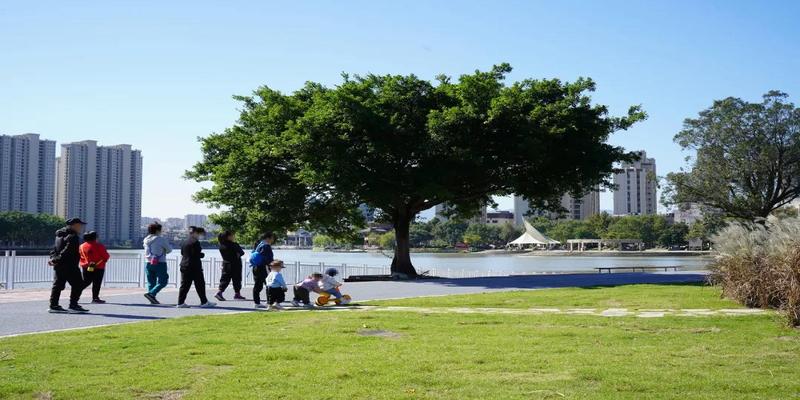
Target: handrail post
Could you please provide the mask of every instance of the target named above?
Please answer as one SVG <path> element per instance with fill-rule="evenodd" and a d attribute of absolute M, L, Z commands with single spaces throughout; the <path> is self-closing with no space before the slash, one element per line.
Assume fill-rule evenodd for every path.
<path fill-rule="evenodd" d="M 15 270 L 16 260 L 16 250 L 11 250 L 11 258 L 7 262 L 8 267 L 7 270 L 7 280 L 6 287 L 10 290 L 14 289 Z"/>
<path fill-rule="evenodd" d="M 0 265 L 5 265 L 6 269 L 5 270 L 5 288 L 7 289 L 9 288 L 10 276 L 10 271 L 11 267 L 10 262 L 10 251 L 6 250 L 4 252 L 4 256 Z"/>
<path fill-rule="evenodd" d="M 138 252 L 137 259 L 139 274 L 139 282 L 138 287 L 141 288 L 145 287 L 145 268 L 143 262 L 143 256 L 140 252 L 139 254 Z"/>

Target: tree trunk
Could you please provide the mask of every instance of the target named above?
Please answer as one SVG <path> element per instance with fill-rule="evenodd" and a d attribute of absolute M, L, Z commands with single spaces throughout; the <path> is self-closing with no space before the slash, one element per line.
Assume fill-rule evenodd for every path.
<path fill-rule="evenodd" d="M 409 232 L 411 220 L 414 217 L 401 212 L 396 217 L 394 223 L 396 242 L 394 256 L 391 266 L 391 272 L 393 276 L 402 279 L 412 279 L 417 277 L 417 273 L 411 262 L 410 255 L 410 245 Z"/>

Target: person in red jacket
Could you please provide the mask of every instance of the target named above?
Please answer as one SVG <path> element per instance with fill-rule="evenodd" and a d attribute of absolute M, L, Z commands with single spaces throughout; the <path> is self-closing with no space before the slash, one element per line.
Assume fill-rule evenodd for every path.
<path fill-rule="evenodd" d="M 97 303 L 101 304 L 106 302 L 99 298 L 99 293 L 104 274 L 105 266 L 110 257 L 104 245 L 97 241 L 98 236 L 95 231 L 91 231 L 83 235 L 84 243 L 79 246 L 80 260 L 80 265 L 83 271 L 83 280 L 84 288 L 92 284 L 92 303 Z"/>

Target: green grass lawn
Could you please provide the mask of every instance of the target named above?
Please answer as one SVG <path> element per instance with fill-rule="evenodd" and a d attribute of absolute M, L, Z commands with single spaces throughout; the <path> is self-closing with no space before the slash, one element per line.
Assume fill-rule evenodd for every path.
<path fill-rule="evenodd" d="M 429 314 L 414 312 L 357 311 L 353 312 L 314 311 L 310 312 L 254 313 L 183 318 L 67 332 L 0 339 L 0 398 L 133 399 L 582 399 L 772 399 L 800 397 L 800 332 L 785 327 L 777 315 L 642 318 L 569 315 Z M 720 299 L 716 289 L 699 286 L 664 285 L 589 289 L 567 289 L 429 298 L 382 302 L 386 304 L 422 306 L 540 307 L 731 308 L 736 305 Z M 383 331 L 383 336 L 363 335 Z"/>

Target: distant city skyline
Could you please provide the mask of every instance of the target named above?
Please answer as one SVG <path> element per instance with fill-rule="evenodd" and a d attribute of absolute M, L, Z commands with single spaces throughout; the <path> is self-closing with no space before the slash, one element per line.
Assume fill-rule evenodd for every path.
<path fill-rule="evenodd" d="M 595 103 L 608 105 L 611 114 L 622 115 L 630 105 L 642 104 L 650 119 L 611 137 L 610 142 L 630 150 L 642 149 L 658 160 L 660 175 L 680 169 L 686 156 L 672 140 L 685 119 L 712 105 L 713 100 L 735 95 L 754 102 L 771 89 L 786 91 L 796 103 L 800 95 L 800 56 L 797 51 L 800 28 L 795 19 L 800 13 L 799 2 L 683 1 L 665 3 L 617 1 L 591 2 L 505 2 L 488 7 L 485 2 L 419 2 L 414 8 L 402 3 L 354 1 L 346 8 L 334 2 L 244 2 L 234 5 L 218 2 L 94 2 L 91 7 L 47 0 L 38 2 L 16 2 L 0 5 L 0 53 L 10 55 L 0 66 L 0 134 L 34 133 L 62 143 L 91 139 L 104 143 L 130 143 L 146 155 L 142 209 L 144 215 L 208 214 L 215 211 L 190 199 L 200 185 L 183 179 L 182 174 L 201 158 L 197 139 L 235 124 L 239 105 L 230 96 L 250 93 L 263 84 L 289 93 L 310 80 L 332 86 L 341 81 L 340 73 L 415 74 L 428 80 L 443 72 L 454 77 L 506 61 L 515 67 L 508 80 L 556 77 L 569 82 L 586 75 L 596 81 Z M 600 193 L 600 210 L 613 209 L 611 193 Z M 498 198 L 501 210 L 514 208 L 510 197 Z"/>

